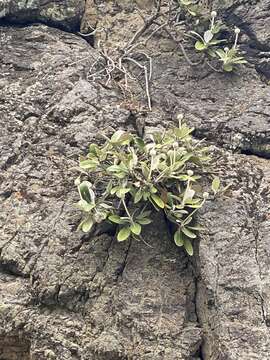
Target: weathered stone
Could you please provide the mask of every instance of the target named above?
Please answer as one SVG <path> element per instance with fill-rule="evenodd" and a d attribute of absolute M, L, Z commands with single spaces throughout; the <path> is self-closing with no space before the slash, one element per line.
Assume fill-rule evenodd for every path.
<path fill-rule="evenodd" d="M 1 187 L 0 282 L 0 358 L 11 360 L 24 359 L 96 360 L 143 359 L 188 360 L 249 359 L 268 360 L 270 351 L 269 330 L 270 297 L 269 292 L 269 161 L 217 150 L 217 169 L 224 184 L 233 183 L 231 189 L 214 201 L 209 200 L 199 219 L 206 228 L 192 260 L 174 245 L 163 218 L 157 217 L 144 233 L 144 238 L 151 247 L 134 241 L 120 244 L 103 229 L 87 237 L 76 230 L 81 215 L 73 207 L 77 197 L 74 181 L 78 156 L 85 151 L 91 141 L 100 141 L 100 133 L 109 134 L 119 128 L 142 132 L 154 127 L 166 127 L 175 122 L 178 112 L 185 113 L 187 120 L 196 127 L 195 135 L 235 151 L 269 157 L 269 88 L 258 74 L 258 66 L 248 65 L 233 75 L 215 73 L 207 67 L 191 68 L 165 32 L 157 32 L 143 50 L 153 58 L 153 75 L 150 87 L 153 111 L 149 112 L 146 105 L 144 74 L 137 66 L 129 68 L 139 79 L 128 83 L 130 92 L 123 88 L 123 73 L 108 83 L 106 77 L 93 82 L 88 73 L 100 54 L 77 36 L 41 25 L 22 28 L 1 27 L 0 118 Z M 106 27 L 110 37 L 97 33 L 97 37 L 113 57 L 131 39 L 143 22 L 131 1 L 112 2 L 96 1 L 90 26 L 97 19 L 97 25 Z M 258 30 L 260 41 L 251 42 L 248 32 L 243 37 L 244 46 L 255 46 L 254 59 L 262 52 L 259 43 L 264 45 L 263 60 L 268 56 L 263 33 Z M 139 1 L 140 13 L 150 17 L 152 10 Z M 193 59 L 197 55 L 187 45 L 187 54 Z M 248 18 L 256 32 L 256 16 Z M 135 53 L 135 59 L 147 64 L 141 56 Z M 266 0 L 255 5 L 266 7 Z M 37 16 L 34 21 L 45 21 Z M 225 4 L 224 13 L 230 8 Z"/>
<path fill-rule="evenodd" d="M 73 31 L 78 31 L 80 28 L 80 22 L 84 12 L 85 0 L 64 0 L 57 1 L 35 0 L 30 1 L 20 0 L 0 0 L 0 22 L 12 22 L 20 24 L 26 24 L 38 22 L 42 22 L 52 26 L 58 26 L 66 30 Z"/>
<path fill-rule="evenodd" d="M 151 56 L 153 68 L 150 86 L 150 92 L 154 114 L 146 120 L 150 126 L 156 126 L 162 121 L 176 121 L 176 117 L 179 112 L 184 113 L 188 119 L 190 124 L 195 127 L 197 137 L 207 139 L 234 151 L 240 151 L 270 158 L 269 146 L 270 142 L 270 120 L 269 85 L 261 79 L 261 73 L 268 77 L 269 52 L 266 48 L 263 52 L 259 44 L 250 42 L 249 33 L 243 29 L 243 33 L 246 37 L 246 42 L 242 45 L 247 52 L 246 56 L 251 63 L 246 66 L 240 67 L 235 74 L 217 73 L 204 63 L 194 67 L 190 66 L 180 49 L 172 40 L 164 29 L 155 32 L 145 47 L 143 42 L 157 26 L 153 26 L 137 40 L 142 44 L 132 52 L 132 57 L 142 65 L 149 67 L 149 63 L 143 52 Z M 131 12 L 126 5 L 118 5 L 117 10 L 109 3 L 101 1 L 97 7 L 97 29 L 106 29 L 95 35 L 104 47 L 116 60 L 120 53 L 118 49 L 125 48 L 134 35 L 143 25 L 142 14 L 146 19 L 155 12 L 148 9 L 137 11 L 135 4 Z M 145 75 L 138 66 L 126 61 L 125 65 L 138 79 L 137 84 L 130 81 L 134 96 L 141 99 L 147 109 Z M 191 49 L 189 44 L 183 42 L 187 55 L 193 62 L 197 60 L 197 54 Z M 256 4 L 255 9 L 250 5 L 248 14 L 253 14 L 252 21 L 257 25 Z M 181 26 L 175 36 L 181 40 L 183 36 L 183 30 Z M 221 16 L 225 14 L 227 8 L 225 7 L 220 10 Z M 229 23 L 229 27 L 233 32 L 235 23 Z M 267 2 L 262 1 L 260 6 L 267 8 Z M 132 112 L 140 112 L 139 107 Z M 269 27 L 264 29 L 267 33 Z"/>
<path fill-rule="evenodd" d="M 2 271 L 10 275 L 1 285 L 3 297 L 1 301 L 5 309 L 0 331 L 7 336 L 20 332 L 20 336 L 30 342 L 32 359 L 90 359 L 166 359 L 170 360 L 191 358 L 198 353 L 201 342 L 201 331 L 198 325 L 195 309 L 195 284 L 187 257 L 170 240 L 164 220 L 156 219 L 156 225 L 145 233 L 145 239 L 151 247 L 136 242 L 119 244 L 111 237 L 105 234 L 88 238 L 75 230 L 81 218 L 73 206 L 77 198 L 74 184 L 75 173 L 71 169 L 77 162 L 79 153 L 85 150 L 93 139 L 98 141 L 99 133 L 109 134 L 119 127 L 130 127 L 130 112 L 121 107 L 121 98 L 116 91 L 86 80 L 86 74 L 97 54 L 87 43 L 78 37 L 42 26 L 35 26 L 22 29 L 3 28 L 2 33 L 7 35 L 2 43 L 3 52 L 1 56 L 2 75 L 7 81 L 1 89 L 1 152 L 2 156 L 1 191 L 3 206 L 0 219 L 5 229 L 0 238 L 1 255 L 0 260 Z M 18 291 L 9 295 L 15 278 L 20 279 Z M 20 302 L 17 294 L 32 295 Z"/>
<path fill-rule="evenodd" d="M 270 246 L 269 229 L 270 225 L 269 210 L 269 160 L 262 164 L 255 158 L 243 156 L 230 159 L 229 164 L 220 160 L 219 165 L 222 176 L 233 182 L 231 189 L 226 196 L 208 203 L 201 215 L 201 222 L 208 231 L 202 233 L 197 256 L 198 280 L 197 303 L 197 313 L 204 330 L 205 339 L 202 351 L 204 359 L 259 359 L 265 360 L 269 358 L 270 347 L 269 326 L 270 312 L 269 285 L 270 273 L 269 252 Z M 258 172 L 258 165 L 262 168 L 262 172 Z"/>

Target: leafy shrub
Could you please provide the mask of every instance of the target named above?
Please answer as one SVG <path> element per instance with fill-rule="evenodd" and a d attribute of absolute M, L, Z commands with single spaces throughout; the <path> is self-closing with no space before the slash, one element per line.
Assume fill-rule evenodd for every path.
<path fill-rule="evenodd" d="M 105 220 L 118 225 L 117 241 L 125 241 L 130 237 L 144 241 L 141 235 L 142 227 L 151 223 L 151 215 L 153 211 L 163 211 L 167 218 L 175 227 L 174 240 L 177 246 L 183 246 L 189 255 L 193 254 L 192 242 L 201 228 L 195 224 L 194 218 L 195 214 L 203 205 L 208 197 L 208 193 L 203 193 L 199 186 L 194 186 L 201 178 L 200 172 L 209 161 L 208 148 L 202 146 L 200 142 L 195 142 L 190 134 L 194 131 L 185 124 L 180 124 L 179 127 L 153 133 L 145 140 L 138 136 L 119 130 L 115 132 L 111 138 L 106 138 L 104 145 L 90 144 L 88 155 L 80 160 L 80 168 L 83 174 L 87 175 L 87 180 L 76 179 L 80 197 L 78 207 L 86 214 L 79 227 L 85 232 L 89 232 L 94 224 L 103 222 Z M 212 184 L 212 188 L 215 193 L 219 187 L 219 181 L 216 177 Z"/>

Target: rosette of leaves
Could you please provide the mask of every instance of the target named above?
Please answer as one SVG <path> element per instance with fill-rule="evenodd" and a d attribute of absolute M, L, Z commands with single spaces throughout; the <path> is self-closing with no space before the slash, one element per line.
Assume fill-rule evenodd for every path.
<path fill-rule="evenodd" d="M 218 49 L 216 50 L 216 54 L 222 63 L 223 70 L 229 72 L 233 71 L 236 65 L 243 64 L 247 63 L 243 56 L 240 55 L 238 50 L 237 48 L 237 44 L 240 31 L 240 29 L 236 28 L 235 29 L 235 38 L 234 45 L 230 48 L 226 47 L 223 49 Z"/>
<path fill-rule="evenodd" d="M 104 145 L 91 144 L 87 156 L 80 159 L 80 167 L 83 174 L 88 174 L 88 180 L 77 179 L 76 183 L 80 196 L 78 207 L 86 214 L 79 227 L 86 232 L 90 231 L 94 224 L 107 221 L 118 225 L 117 236 L 118 241 L 124 241 L 131 237 L 137 240 L 143 240 L 141 229 L 151 223 L 153 211 L 162 211 L 175 228 L 174 239 L 177 246 L 183 246 L 190 256 L 194 253 L 192 243 L 197 237 L 198 232 L 201 228 L 194 221 L 195 214 L 204 204 L 208 195 L 202 192 L 196 184 L 201 178 L 200 172 L 210 159 L 207 148 L 202 146 L 200 142 L 195 142 L 191 135 L 193 129 L 189 128 L 186 124 L 180 124 L 179 126 L 165 131 L 159 131 L 150 135 L 147 141 L 138 136 L 119 130 L 115 132 L 111 138 L 105 137 Z M 212 187 L 215 193 L 218 189 L 219 180 L 215 177 Z"/>
<path fill-rule="evenodd" d="M 216 59 L 222 63 L 222 70 L 228 72 L 233 71 L 237 65 L 248 63 L 241 54 L 238 48 L 237 42 L 239 37 L 240 29 L 235 28 L 235 40 L 233 45 L 230 49 L 228 46 L 223 49 L 223 44 L 228 43 L 228 39 L 222 39 L 221 37 L 222 31 L 226 29 L 223 23 L 219 20 L 217 20 L 217 15 L 216 11 L 212 11 L 210 15 L 206 17 L 203 13 L 199 5 L 191 0 L 179 0 L 179 3 L 186 11 L 190 15 L 196 20 L 194 24 L 194 30 L 189 31 L 190 37 L 195 38 L 196 41 L 194 46 L 197 51 L 206 54 L 211 60 Z M 216 69 L 210 64 L 211 68 Z"/>
<path fill-rule="evenodd" d="M 212 53 L 212 48 L 217 46 L 222 43 L 227 42 L 227 40 L 225 39 L 219 39 L 220 33 L 223 28 L 223 24 L 219 21 L 216 21 L 216 18 L 217 14 L 214 10 L 211 14 L 211 18 L 209 26 L 209 28 L 204 31 L 203 35 L 201 35 L 197 32 L 193 31 L 189 31 L 197 40 L 195 44 L 195 49 L 199 51 L 207 51 L 210 56 L 214 55 L 213 51 Z"/>

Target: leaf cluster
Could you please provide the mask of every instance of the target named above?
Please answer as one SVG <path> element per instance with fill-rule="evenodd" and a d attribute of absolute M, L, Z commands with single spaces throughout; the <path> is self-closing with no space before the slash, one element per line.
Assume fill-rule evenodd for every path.
<path fill-rule="evenodd" d="M 222 38 L 222 32 L 225 28 L 224 24 L 219 20 L 217 20 L 217 13 L 213 10 L 210 16 L 206 17 L 200 5 L 191 0 L 179 0 L 179 5 L 184 8 L 186 12 L 196 20 L 194 23 L 194 27 L 200 29 L 196 31 L 192 30 L 190 32 L 190 36 L 196 40 L 194 46 L 196 50 L 205 54 L 212 60 L 216 59 L 217 61 L 221 63 L 222 69 L 227 72 L 233 71 L 237 65 L 248 63 L 240 53 L 237 46 L 240 30 L 235 27 L 235 40 L 233 45 L 230 49 L 228 46 L 223 48 L 223 44 L 228 44 L 228 38 Z"/>
<path fill-rule="evenodd" d="M 121 130 L 116 131 L 111 138 L 106 138 L 104 145 L 91 144 L 87 156 L 80 159 L 80 167 L 82 174 L 87 174 L 87 180 L 82 180 L 81 176 L 75 181 L 81 198 L 77 205 L 86 214 L 79 227 L 85 232 L 90 231 L 94 224 L 107 221 L 118 225 L 117 237 L 118 241 L 124 241 L 131 237 L 144 241 L 142 235 L 142 228 L 152 222 L 153 211 L 163 211 L 167 218 L 175 226 L 174 240 L 177 246 L 184 246 L 189 255 L 193 254 L 192 241 L 197 238 L 198 232 L 201 228 L 194 222 L 195 213 L 204 205 L 209 193 L 203 193 L 199 184 L 202 170 L 210 161 L 209 150 L 199 142 L 195 142 L 191 135 L 193 129 L 182 123 L 178 126 L 165 131 L 158 131 L 151 134 L 145 139 Z M 212 188 L 215 194 L 220 186 L 219 178 L 215 178 L 212 184 Z"/>

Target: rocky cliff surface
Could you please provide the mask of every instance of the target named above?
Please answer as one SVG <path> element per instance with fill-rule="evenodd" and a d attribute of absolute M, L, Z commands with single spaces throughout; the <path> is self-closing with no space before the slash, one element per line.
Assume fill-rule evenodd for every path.
<path fill-rule="evenodd" d="M 147 33 L 142 35 L 143 49 L 132 55 L 140 67 L 135 62 L 127 64 L 137 80 L 129 79 L 125 88 L 125 73 L 115 70 L 111 79 L 98 73 L 109 58 L 116 59 L 143 24 L 142 17 L 149 19 L 153 14 L 154 1 L 107 1 L 83 1 L 0 1 L 0 66 L 1 178 L 0 293 L 0 360 L 41 360 L 46 359 L 69 360 L 94 360 L 147 359 L 182 360 L 186 359 L 223 360 L 270 359 L 270 201 L 270 167 L 270 93 L 269 88 L 270 26 L 269 0 L 252 1 L 214 1 L 207 5 L 221 10 L 221 15 L 228 26 L 237 25 L 242 29 L 241 46 L 250 62 L 235 74 L 216 73 L 202 64 L 197 67 L 190 66 L 185 57 L 165 30 L 157 31 L 147 42 Z M 76 231 L 81 216 L 72 205 L 78 200 L 74 183 L 76 174 L 72 169 L 91 141 L 99 141 L 99 133 L 109 134 L 119 128 L 142 132 L 154 127 L 166 127 L 176 122 L 177 113 L 184 113 L 189 123 L 195 127 L 195 137 L 206 139 L 216 150 L 217 168 L 224 183 L 234 183 L 227 195 L 213 202 L 209 200 L 200 215 L 200 221 L 206 228 L 197 244 L 195 257 L 191 258 L 173 244 L 164 219 L 157 217 L 144 235 L 151 248 L 136 242 L 118 243 L 111 234 L 103 233 L 88 236 Z M 152 110 L 148 108 L 144 70 L 149 66 L 149 55 L 153 65 L 152 78 L 149 84 Z M 193 50 L 187 45 L 188 56 L 197 58 Z M 169 3 L 164 1 L 164 10 Z"/>

